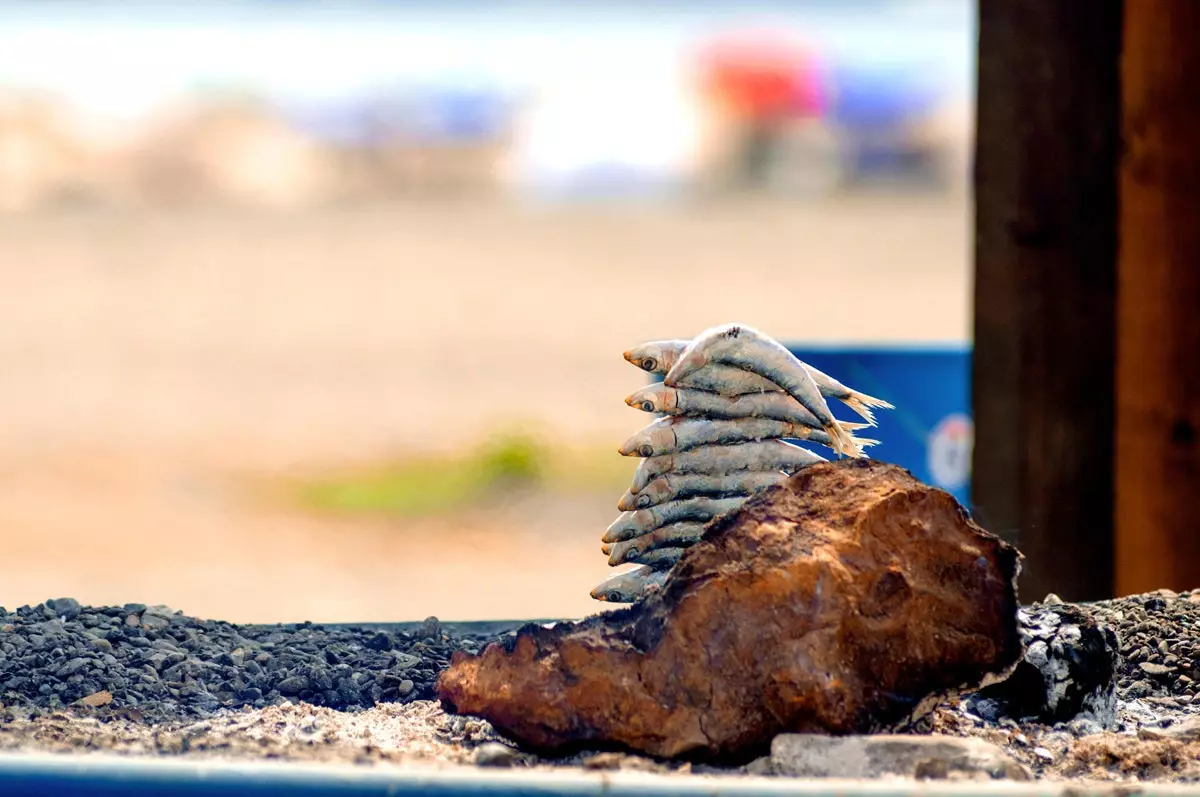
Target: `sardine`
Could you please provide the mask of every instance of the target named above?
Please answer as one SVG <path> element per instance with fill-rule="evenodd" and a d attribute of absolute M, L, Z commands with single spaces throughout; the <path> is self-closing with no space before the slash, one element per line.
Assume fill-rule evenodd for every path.
<path fill-rule="evenodd" d="M 728 396 L 687 388 L 668 387 L 662 383 L 643 387 L 626 397 L 625 404 L 646 412 L 676 416 L 705 417 L 712 419 L 732 420 L 748 418 L 761 418 L 778 420 L 822 431 L 822 426 L 813 414 L 792 397 L 782 392 Z M 835 422 L 848 438 L 851 431 L 867 428 L 868 424 L 840 421 Z"/>
<path fill-rule="evenodd" d="M 650 551 L 639 553 L 638 555 L 626 558 L 626 562 L 650 566 L 656 568 L 666 568 L 678 561 L 685 551 L 686 547 L 670 547 L 668 548 L 660 548 Z"/>
<path fill-rule="evenodd" d="M 618 509 L 625 511 L 644 509 L 677 500 L 698 496 L 747 498 L 757 492 L 784 481 L 790 474 L 777 470 L 760 471 L 742 471 L 720 476 L 701 474 L 670 474 L 656 478 L 640 491 L 627 490 L 618 503 Z"/>
<path fill-rule="evenodd" d="M 712 363 L 678 380 L 679 385 L 729 395 L 783 391 L 781 386 L 767 378 L 731 365 Z M 894 409 L 891 403 L 850 388 L 831 376 L 801 361 L 823 396 L 839 400 L 871 425 L 876 425 L 871 408 Z M 678 360 L 690 341 L 684 340 L 661 340 L 639 345 L 624 353 L 625 360 L 652 374 L 665 375 Z"/>
<path fill-rule="evenodd" d="M 604 602 L 619 603 L 631 603 L 655 589 L 661 589 L 669 574 L 670 570 L 659 570 L 643 565 L 626 572 L 619 573 L 605 580 L 591 590 L 590 594 L 593 599 Z"/>
<path fill-rule="evenodd" d="M 609 566 L 616 566 L 627 562 L 636 561 L 638 557 L 661 549 L 688 546 L 698 542 L 702 537 L 707 524 L 694 522 L 668 525 L 634 538 L 609 545 Z"/>
<path fill-rule="evenodd" d="M 737 508 L 745 498 L 714 499 L 703 497 L 665 503 L 660 505 L 634 511 L 626 511 L 611 524 L 602 538 L 603 543 L 611 543 L 631 539 L 672 523 L 683 521 L 696 521 L 707 522 L 716 517 Z"/>
<path fill-rule="evenodd" d="M 823 431 L 805 426 L 767 418 L 713 419 L 684 416 L 669 416 L 651 423 L 627 439 L 618 450 L 624 456 L 650 457 L 680 452 L 711 444 L 729 444 L 770 439 L 788 439 L 807 440 L 831 447 L 828 435 Z M 879 444 L 877 440 L 856 438 L 861 447 Z M 867 424 L 857 424 L 856 428 L 865 428 Z"/>
<path fill-rule="evenodd" d="M 737 324 L 725 324 L 706 330 L 692 341 L 664 377 L 666 387 L 675 387 L 680 379 L 713 362 L 733 365 L 765 377 L 779 385 L 817 419 L 818 425 L 830 435 L 833 448 L 839 454 L 853 458 L 863 457 L 862 452 L 851 435 L 842 428 L 831 413 L 825 400 L 805 365 L 781 344 L 752 328 Z M 760 394 L 752 397 L 759 398 L 773 394 Z"/>
<path fill-rule="evenodd" d="M 643 459 L 636 470 L 631 488 L 636 493 L 642 490 L 657 477 L 670 473 L 702 473 L 714 475 L 723 475 L 737 471 L 782 470 L 792 472 L 819 462 L 826 462 L 824 458 L 799 446 L 778 440 L 763 441 L 723 446 L 710 446 L 681 453 Z"/>

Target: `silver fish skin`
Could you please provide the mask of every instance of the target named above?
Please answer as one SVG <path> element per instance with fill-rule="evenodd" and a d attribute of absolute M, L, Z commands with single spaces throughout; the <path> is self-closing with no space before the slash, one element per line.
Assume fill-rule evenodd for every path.
<path fill-rule="evenodd" d="M 650 566 L 657 569 L 669 567 L 678 561 L 686 550 L 686 547 L 670 547 L 666 548 L 660 548 L 650 551 L 644 552 L 626 559 L 626 562 Z"/>
<path fill-rule="evenodd" d="M 712 363 L 681 379 L 678 385 L 730 395 L 764 392 L 783 391 L 782 387 L 769 379 L 730 365 Z M 826 373 L 801 361 L 823 396 L 839 400 L 873 426 L 875 421 L 871 408 L 894 409 L 894 404 L 850 388 Z M 663 340 L 643 344 L 625 353 L 626 359 L 643 370 L 665 376 L 679 359 L 689 342 L 682 340 Z"/>
<path fill-rule="evenodd" d="M 610 546 L 609 565 L 614 566 L 632 561 L 645 554 L 665 548 L 689 546 L 699 541 L 703 535 L 707 523 L 678 523 L 659 528 L 649 533 L 627 540 L 615 543 Z"/>
<path fill-rule="evenodd" d="M 783 421 L 822 430 L 822 424 L 804 407 L 791 396 L 782 392 L 728 396 L 687 388 L 679 388 L 656 384 L 642 387 L 625 398 L 625 404 L 645 412 L 676 416 L 705 417 L 713 419 L 765 418 Z"/>
<path fill-rule="evenodd" d="M 716 499 L 705 497 L 698 497 L 689 499 L 664 503 L 656 506 L 625 512 L 610 525 L 601 540 L 606 543 L 620 542 L 649 533 L 663 526 L 682 521 L 696 521 L 707 522 L 718 516 L 735 509 L 743 502 L 743 498 Z"/>
<path fill-rule="evenodd" d="M 648 457 L 681 452 L 712 444 L 720 445 L 782 438 L 812 441 L 825 446 L 832 446 L 828 436 L 824 431 L 797 424 L 766 418 L 713 419 L 685 416 L 669 416 L 651 423 L 627 439 L 618 450 L 622 455 Z M 855 430 L 869 427 L 865 424 L 843 423 L 844 428 Z M 879 441 L 857 438 L 863 448 Z"/>
<path fill-rule="evenodd" d="M 722 475 L 737 471 L 784 470 L 792 472 L 801 468 L 826 460 L 822 457 L 799 446 L 778 440 L 768 440 L 723 446 L 710 446 L 681 453 L 643 459 L 636 472 L 631 488 L 635 492 L 640 492 L 655 478 L 670 473 L 703 473 L 715 475 Z"/>
<path fill-rule="evenodd" d="M 603 602 L 618 603 L 632 603 L 652 590 L 661 588 L 669 574 L 670 570 L 659 570 L 643 565 L 629 571 L 616 574 L 605 580 L 591 590 L 590 595 L 593 599 Z"/>
<path fill-rule="evenodd" d="M 855 459 L 863 455 L 852 436 L 840 427 L 808 370 L 786 347 L 755 329 L 739 324 L 724 324 L 705 331 L 692 341 L 665 376 L 663 381 L 667 387 L 677 386 L 679 380 L 713 362 L 733 365 L 766 377 L 780 386 L 815 417 L 817 425 L 829 433 L 835 452 Z"/>
<path fill-rule="evenodd" d="M 788 479 L 788 474 L 780 470 L 759 471 L 742 471 L 720 476 L 704 474 L 670 474 L 656 478 L 636 493 L 628 489 L 618 503 L 618 508 L 625 511 L 642 509 L 697 496 L 748 498 L 755 493 Z"/>

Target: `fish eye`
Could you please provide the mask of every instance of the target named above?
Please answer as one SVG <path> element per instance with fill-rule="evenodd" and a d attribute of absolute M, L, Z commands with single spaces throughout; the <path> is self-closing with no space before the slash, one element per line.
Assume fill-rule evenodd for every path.
<path fill-rule="evenodd" d="M 640 452 L 641 456 L 647 458 L 652 457 L 654 449 L 650 444 L 646 444 L 640 447 Z"/>
<path fill-rule="evenodd" d="M 644 495 L 637 497 L 636 504 L 638 508 L 644 508 L 649 506 L 651 500 L 649 496 Z"/>
<path fill-rule="evenodd" d="M 652 412 L 655 410 L 654 403 L 648 400 L 642 403 L 642 409 L 647 412 Z"/>
<path fill-rule="evenodd" d="M 657 366 L 657 362 L 654 358 L 650 357 L 643 358 L 642 365 L 643 369 L 650 371 L 655 370 Z"/>
<path fill-rule="evenodd" d="M 613 602 L 620 602 L 622 596 L 619 591 L 615 590 L 608 592 L 606 596 L 608 601 Z"/>

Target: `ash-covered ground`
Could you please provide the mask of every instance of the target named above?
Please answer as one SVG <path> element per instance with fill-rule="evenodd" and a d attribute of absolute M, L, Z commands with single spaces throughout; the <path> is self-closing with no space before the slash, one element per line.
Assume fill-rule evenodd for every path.
<path fill-rule="evenodd" d="M 432 699 L 435 679 L 457 648 L 475 652 L 497 636 L 456 634 L 433 619 L 403 633 L 372 628 L 326 628 L 318 625 L 244 626 L 195 619 L 159 606 L 83 607 L 68 598 L 0 614 L 0 749 L 105 750 L 133 754 L 186 754 L 348 761 L 413 761 L 537 766 L 625 767 L 667 771 L 704 769 L 610 753 L 542 761 L 510 747 L 483 721 L 445 715 Z M 975 737 L 997 744 L 1036 777 L 1120 780 L 1200 780 L 1200 592 L 1178 594 L 1165 591 L 1099 603 L 1066 605 L 1114 632 L 1120 656 L 1115 659 L 1115 717 L 1106 722 L 1089 713 L 1058 722 L 1020 720 L 987 714 L 988 703 L 969 700 L 946 703 L 914 730 Z M 1057 649 L 1065 662 L 1074 658 L 1069 649 Z"/>

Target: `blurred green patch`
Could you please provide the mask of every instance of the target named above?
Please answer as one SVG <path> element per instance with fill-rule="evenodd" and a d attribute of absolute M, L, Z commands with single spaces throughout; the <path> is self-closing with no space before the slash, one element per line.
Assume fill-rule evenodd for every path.
<path fill-rule="evenodd" d="M 405 516 L 434 514 L 481 505 L 494 498 L 518 492 L 542 490 L 611 492 L 618 496 L 627 487 L 636 463 L 608 448 L 568 448 L 549 444 L 524 432 L 506 432 L 485 441 L 477 448 L 454 456 L 426 456 L 392 460 L 351 471 L 298 480 L 287 491 L 294 502 L 314 511 Z"/>

